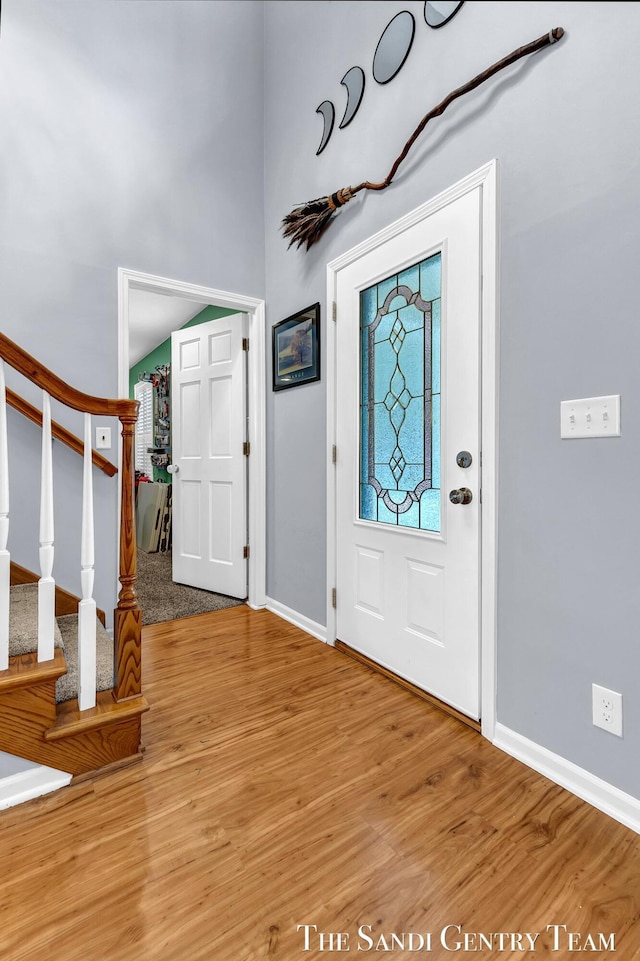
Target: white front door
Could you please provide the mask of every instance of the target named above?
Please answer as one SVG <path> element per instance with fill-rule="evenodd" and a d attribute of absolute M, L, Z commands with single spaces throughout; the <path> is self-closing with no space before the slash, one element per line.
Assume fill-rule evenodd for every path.
<path fill-rule="evenodd" d="M 236 314 L 172 333 L 171 402 L 172 410 L 173 510 L 173 581 L 240 598 L 247 596 L 247 564 L 245 547 L 247 543 L 247 460 L 242 446 L 247 435 L 245 354 L 242 348 L 246 316 Z"/>
<path fill-rule="evenodd" d="M 480 523 L 481 191 L 478 186 L 349 263 L 336 274 L 337 327 L 336 336 L 336 499 L 337 591 L 336 632 L 339 640 L 475 720 L 480 715 Z"/>

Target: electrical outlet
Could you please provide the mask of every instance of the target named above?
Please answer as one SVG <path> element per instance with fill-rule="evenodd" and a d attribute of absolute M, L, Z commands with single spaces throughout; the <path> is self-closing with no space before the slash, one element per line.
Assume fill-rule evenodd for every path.
<path fill-rule="evenodd" d="M 622 694 L 618 693 L 593 683 L 592 688 L 592 700 L 593 724 L 622 738 Z"/>

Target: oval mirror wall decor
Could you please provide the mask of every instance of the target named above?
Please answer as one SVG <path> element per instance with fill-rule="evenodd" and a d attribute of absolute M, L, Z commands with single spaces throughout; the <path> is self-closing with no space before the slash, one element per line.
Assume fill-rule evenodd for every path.
<path fill-rule="evenodd" d="M 440 28 L 450 21 L 463 4 L 463 0 L 459 2 L 449 2 L 449 0 L 434 0 L 434 2 L 425 2 L 424 16 L 426 23 L 434 29 Z"/>
<path fill-rule="evenodd" d="M 413 42 L 415 30 L 415 19 L 409 11 L 401 11 L 390 21 L 380 38 L 374 54 L 372 69 L 374 79 L 380 84 L 385 84 L 394 78 L 403 65 L 410 51 Z"/>

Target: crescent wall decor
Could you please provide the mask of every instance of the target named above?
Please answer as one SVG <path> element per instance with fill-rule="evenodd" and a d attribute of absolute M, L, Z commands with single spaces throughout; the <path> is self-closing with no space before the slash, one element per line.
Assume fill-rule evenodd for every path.
<path fill-rule="evenodd" d="M 322 197 L 298 206 L 283 218 L 281 227 L 284 237 L 289 239 L 289 247 L 294 243 L 299 247 L 305 244 L 307 251 L 319 239 L 327 228 L 333 215 L 337 209 L 345 204 L 363 189 L 379 191 L 384 189 L 391 184 L 398 169 L 413 145 L 430 120 L 441 115 L 453 101 L 476 88 L 501 70 L 520 59 L 560 40 L 564 34 L 563 27 L 557 27 L 533 41 L 516 49 L 449 94 L 435 107 L 424 116 L 407 141 L 401 152 L 394 162 L 386 178 L 380 182 L 363 181 L 355 187 L 345 187 L 328 196 Z"/>
<path fill-rule="evenodd" d="M 453 0 L 426 0 L 425 4 L 424 15 L 425 21 L 432 29 L 437 29 L 447 24 L 459 10 L 463 4 L 463 0 L 456 2 Z"/>
<path fill-rule="evenodd" d="M 365 83 L 365 74 L 361 67 L 357 66 L 353 66 L 345 74 L 340 83 L 347 89 L 347 103 L 343 117 L 339 125 L 340 129 L 346 127 L 351 121 L 355 115 L 360 105 L 364 93 Z"/>
<path fill-rule="evenodd" d="M 324 121 L 324 127 L 322 139 L 316 153 L 318 156 L 325 148 L 331 135 L 333 128 L 335 116 L 335 109 L 333 104 L 330 100 L 325 100 L 316 108 L 316 113 L 320 113 L 323 117 Z"/>

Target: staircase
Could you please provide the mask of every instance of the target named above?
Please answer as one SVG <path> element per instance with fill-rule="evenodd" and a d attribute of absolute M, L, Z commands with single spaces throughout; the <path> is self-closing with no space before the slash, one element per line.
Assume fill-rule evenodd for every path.
<path fill-rule="evenodd" d="M 85 775 L 115 765 L 130 763 L 141 758 L 141 716 L 149 707 L 141 692 L 141 616 L 135 593 L 136 559 L 133 499 L 133 438 L 138 402 L 91 397 L 72 388 L 0 333 L 0 751 L 74 776 Z M 7 403 L 42 427 L 42 464 L 40 510 L 40 576 L 33 575 L 34 583 L 10 584 L 12 567 L 9 551 L 9 505 L 6 409 Z M 94 569 L 92 472 L 96 466 L 112 477 L 118 470 L 91 448 L 91 415 L 119 417 L 122 427 L 122 444 L 119 595 L 114 613 L 114 638 L 110 637 L 99 619 L 93 594 Z M 69 594 L 60 591 L 53 578 L 54 554 L 53 497 L 51 444 L 54 435 L 83 457 L 82 536 L 79 563 L 83 597 L 77 599 L 77 612 L 62 614 L 60 608 L 69 609 Z M 5 362 L 42 389 L 42 413 L 5 387 Z M 50 420 L 50 397 L 84 413 L 84 442 Z"/>

